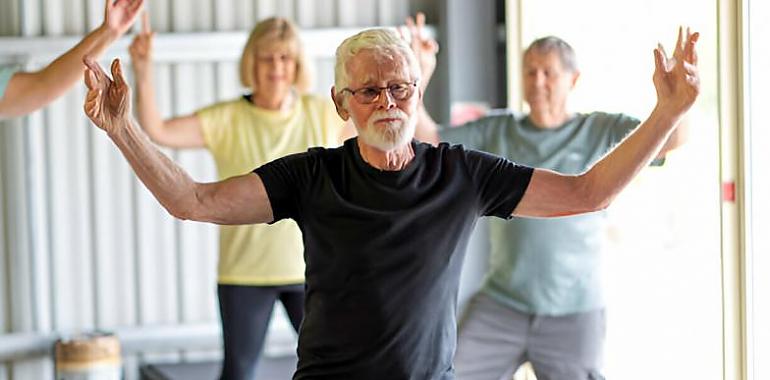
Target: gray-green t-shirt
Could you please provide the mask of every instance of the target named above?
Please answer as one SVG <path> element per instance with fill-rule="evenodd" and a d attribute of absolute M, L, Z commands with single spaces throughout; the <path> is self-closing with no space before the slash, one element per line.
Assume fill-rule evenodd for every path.
<path fill-rule="evenodd" d="M 514 218 L 509 221 L 490 220 L 490 269 L 484 281 L 482 291 L 509 306 L 523 312 L 547 315 L 561 315 L 592 310 L 604 307 L 601 283 L 600 258 L 604 243 L 605 212 L 596 212 L 577 216 L 548 219 L 528 218 Z M 625 115 L 604 113 L 578 114 L 562 126 L 552 129 L 541 129 L 534 126 L 527 117 L 519 117 L 507 111 L 496 111 L 488 116 L 456 128 L 441 130 L 441 141 L 463 144 L 466 148 L 480 150 L 502 156 L 522 165 L 549 169 L 568 174 L 577 174 L 586 170 L 639 124 L 637 119 Z"/>
<path fill-rule="evenodd" d="M 0 100 L 4 95 L 5 91 L 9 81 L 12 76 L 18 69 L 14 67 L 6 66 L 0 66 Z"/>

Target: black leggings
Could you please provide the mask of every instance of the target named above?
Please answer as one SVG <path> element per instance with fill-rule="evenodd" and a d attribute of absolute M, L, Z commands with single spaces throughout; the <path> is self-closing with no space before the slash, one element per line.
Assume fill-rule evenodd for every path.
<path fill-rule="evenodd" d="M 221 376 L 221 380 L 251 380 L 255 378 L 257 365 L 262 351 L 267 330 L 276 299 L 281 301 L 295 330 L 298 331 L 303 316 L 304 298 L 304 285 L 268 286 L 251 286 L 225 285 L 219 284 L 218 288 L 219 304 L 224 344 L 224 358 Z"/>

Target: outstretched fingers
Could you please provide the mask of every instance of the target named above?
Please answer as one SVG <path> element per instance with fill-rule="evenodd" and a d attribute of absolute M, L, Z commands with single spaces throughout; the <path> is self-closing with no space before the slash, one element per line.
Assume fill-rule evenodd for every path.
<path fill-rule="evenodd" d="M 83 60 L 86 66 L 93 74 L 94 84 L 102 88 L 110 84 L 110 79 L 99 64 L 90 56 L 85 56 Z"/>
<path fill-rule="evenodd" d="M 146 10 L 142 12 L 142 22 L 141 33 L 145 35 L 150 35 L 152 32 L 151 25 L 149 17 L 149 12 Z"/>
<path fill-rule="evenodd" d="M 144 0 L 133 0 L 129 5 L 128 10 L 130 15 L 135 15 L 139 12 L 143 5 L 144 4 Z"/>
<path fill-rule="evenodd" d="M 697 66 L 698 62 L 698 58 L 696 48 L 696 44 L 699 38 L 700 34 L 696 32 L 691 35 L 688 38 L 684 48 L 684 54 L 685 60 L 693 65 Z"/>
<path fill-rule="evenodd" d="M 87 67 L 86 67 L 84 71 L 84 81 L 86 86 L 89 90 L 93 90 L 98 88 L 99 86 L 98 82 L 91 68 Z"/>
<path fill-rule="evenodd" d="M 111 70 L 113 79 L 118 86 L 122 87 L 127 85 L 122 71 L 122 67 L 118 58 L 115 58 L 111 65 Z"/>
<path fill-rule="evenodd" d="M 91 90 L 87 93 L 86 98 L 84 105 L 84 110 L 87 116 L 92 119 L 95 119 L 99 117 L 101 106 L 101 89 Z"/>
<path fill-rule="evenodd" d="M 654 49 L 655 74 L 655 75 L 659 75 L 664 73 L 667 71 L 666 66 L 666 60 L 665 53 L 661 45 L 659 44 L 658 48 Z"/>

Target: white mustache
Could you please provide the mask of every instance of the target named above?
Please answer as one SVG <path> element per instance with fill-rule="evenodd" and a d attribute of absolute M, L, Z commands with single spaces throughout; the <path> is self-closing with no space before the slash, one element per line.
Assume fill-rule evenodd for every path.
<path fill-rule="evenodd" d="M 403 111 L 396 109 L 393 110 L 383 111 L 376 111 L 371 115 L 370 119 L 373 123 L 384 119 L 397 119 L 405 123 L 407 116 Z"/>

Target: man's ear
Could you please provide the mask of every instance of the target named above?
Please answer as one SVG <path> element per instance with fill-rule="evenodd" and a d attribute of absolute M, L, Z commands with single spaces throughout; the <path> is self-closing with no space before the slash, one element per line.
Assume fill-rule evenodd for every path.
<path fill-rule="evenodd" d="M 345 122 L 350 118 L 350 114 L 344 106 L 344 96 L 341 94 L 337 94 L 333 85 L 331 91 L 331 96 L 338 114 Z"/>
<path fill-rule="evenodd" d="M 577 83 L 581 73 L 580 72 L 580 71 L 576 69 L 573 73 L 573 77 L 571 83 L 571 88 L 574 89 Z"/>

